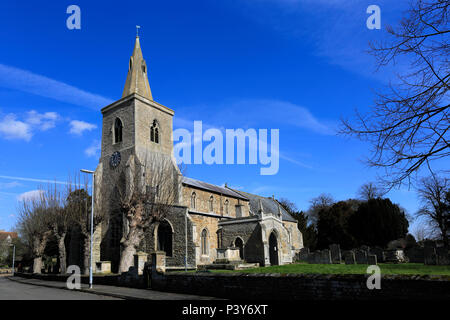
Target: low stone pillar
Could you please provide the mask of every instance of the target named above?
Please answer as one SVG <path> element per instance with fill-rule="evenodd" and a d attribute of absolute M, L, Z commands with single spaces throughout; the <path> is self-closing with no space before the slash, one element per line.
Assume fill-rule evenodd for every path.
<path fill-rule="evenodd" d="M 111 261 L 99 261 L 95 263 L 96 269 L 95 267 L 95 272 L 98 273 L 111 273 Z"/>
<path fill-rule="evenodd" d="M 165 272 L 166 268 L 165 253 L 164 251 L 156 251 L 151 254 L 152 272 L 152 273 L 159 272 Z"/>
<path fill-rule="evenodd" d="M 148 258 L 148 254 L 144 252 L 137 252 L 134 256 L 134 265 L 136 268 L 138 272 L 138 275 L 142 275 L 144 270 L 145 264 L 146 263 Z"/>

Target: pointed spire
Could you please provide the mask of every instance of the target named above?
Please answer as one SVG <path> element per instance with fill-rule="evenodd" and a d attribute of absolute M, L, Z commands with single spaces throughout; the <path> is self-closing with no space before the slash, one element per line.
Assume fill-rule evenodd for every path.
<path fill-rule="evenodd" d="M 148 72 L 145 60 L 144 60 L 140 45 L 139 38 L 140 37 L 136 36 L 136 40 L 133 52 L 129 62 L 129 68 L 125 86 L 122 96 L 122 98 L 134 93 L 138 94 L 150 100 L 153 100 L 149 84 L 147 73 Z"/>

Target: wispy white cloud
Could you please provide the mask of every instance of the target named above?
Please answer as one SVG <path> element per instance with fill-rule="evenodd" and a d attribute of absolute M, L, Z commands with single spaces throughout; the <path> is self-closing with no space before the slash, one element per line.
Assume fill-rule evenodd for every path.
<path fill-rule="evenodd" d="M 198 110 L 198 119 L 208 119 L 209 124 L 203 123 L 203 129 L 216 128 L 222 131 L 226 128 L 247 128 L 251 127 L 256 128 L 273 128 L 289 126 L 305 129 L 312 132 L 324 135 L 335 135 L 337 124 L 336 120 L 321 119 L 315 116 L 308 108 L 288 101 L 268 99 L 240 99 L 242 100 L 231 101 L 226 103 L 222 106 L 217 106 L 214 109 L 207 105 L 189 107 L 189 110 Z M 175 117 L 174 122 L 175 126 L 184 128 L 190 130 L 193 126 L 193 120 L 190 121 L 185 118 L 179 118 Z M 191 111 L 190 117 L 196 117 L 192 113 Z"/>
<path fill-rule="evenodd" d="M 14 182 L 1 182 L 0 185 L 0 189 L 9 189 L 17 187 L 24 185 L 22 184 L 21 183 L 17 181 L 12 181 Z"/>
<path fill-rule="evenodd" d="M 32 136 L 31 126 L 24 122 L 17 119 L 15 114 L 7 114 L 4 118 L 0 120 L 0 132 L 5 139 L 19 139 L 23 140 L 30 141 Z"/>
<path fill-rule="evenodd" d="M 244 2 L 245 10 L 239 5 L 239 9 L 251 19 L 264 26 L 268 26 L 276 31 L 282 36 L 291 40 L 311 44 L 311 49 L 310 53 L 322 57 L 329 63 L 365 77 L 376 79 L 381 82 L 386 82 L 395 77 L 395 73 L 406 68 L 405 63 L 384 68 L 382 72 L 376 72 L 375 58 L 367 53 L 369 41 L 385 41 L 387 34 L 384 30 L 387 25 L 397 25 L 403 12 L 408 6 L 408 1 L 399 1 L 379 0 L 375 2 L 371 0 L 252 0 Z M 366 11 L 368 6 L 375 4 L 381 8 L 381 18 L 382 30 L 369 30 L 366 26 L 366 21 L 369 16 Z"/>
<path fill-rule="evenodd" d="M 313 169 L 313 167 L 312 166 L 307 164 L 300 161 L 287 156 L 285 154 L 281 153 L 279 153 L 279 156 L 280 158 L 297 165 L 304 168 L 309 169 Z"/>
<path fill-rule="evenodd" d="M 39 198 L 44 191 L 42 190 L 30 190 L 32 191 L 25 192 L 17 196 L 17 200 L 19 201 L 23 201 L 35 199 Z"/>
<path fill-rule="evenodd" d="M 243 100 L 236 103 L 234 107 L 238 110 L 247 110 L 239 115 L 245 117 L 247 123 L 256 123 L 262 121 L 269 122 L 274 125 L 280 124 L 287 125 L 285 124 L 305 129 L 324 135 L 332 135 L 336 133 L 334 128 L 336 124 L 331 121 L 327 121 L 321 120 L 314 116 L 307 108 L 287 101 L 275 100 L 258 99 L 256 100 Z"/>
<path fill-rule="evenodd" d="M 45 76 L 33 73 L 29 71 L 6 65 L 0 63 L 0 86 L 3 87 L 26 92 L 63 102 L 79 106 L 86 107 L 97 110 L 113 102 L 111 99 L 95 94 L 83 90 L 63 82 L 52 79 Z"/>
<path fill-rule="evenodd" d="M 98 140 L 94 140 L 94 142 L 85 150 L 85 154 L 89 157 L 99 157 L 101 148 L 101 142 Z"/>
<path fill-rule="evenodd" d="M 55 127 L 56 123 L 60 118 L 60 116 L 55 112 L 48 112 L 42 113 L 42 114 L 34 110 L 32 110 L 28 112 L 26 117 L 25 122 L 29 124 L 35 128 L 42 131 L 46 131 L 47 130 Z"/>
<path fill-rule="evenodd" d="M 50 112 L 40 113 L 34 110 L 30 110 L 32 111 L 27 112 L 24 119 L 17 119 L 20 117 L 17 115 L 12 113 L 8 114 L 1 119 L 0 120 L 0 132 L 5 139 L 16 139 L 21 140 L 30 141 L 33 135 L 37 131 L 45 131 L 55 127 L 56 123 L 61 117 L 55 112 Z"/>
<path fill-rule="evenodd" d="M 53 183 L 60 184 L 67 184 L 67 182 L 55 180 L 45 179 L 41 179 L 25 177 L 18 177 L 14 176 L 0 175 L 0 178 L 5 179 L 22 181 L 37 182 L 42 183 L 46 183 L 55 184 Z"/>
<path fill-rule="evenodd" d="M 70 131 L 68 131 L 72 134 L 78 135 L 82 135 L 84 131 L 89 131 L 93 130 L 98 127 L 94 124 L 93 124 L 78 120 L 72 120 L 70 123 Z"/>

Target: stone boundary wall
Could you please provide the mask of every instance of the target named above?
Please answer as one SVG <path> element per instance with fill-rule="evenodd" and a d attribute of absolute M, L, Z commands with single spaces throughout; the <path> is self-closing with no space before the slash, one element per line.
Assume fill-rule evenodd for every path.
<path fill-rule="evenodd" d="M 381 290 L 369 290 L 366 285 L 368 275 L 334 275 L 312 274 L 251 274 L 239 273 L 227 274 L 183 273 L 152 273 L 151 286 L 154 290 L 212 296 L 223 298 L 251 300 L 255 299 L 276 300 L 386 300 L 390 299 L 403 300 L 409 299 L 444 300 L 450 300 L 450 277 L 410 276 L 385 276 L 381 278 Z"/>
<path fill-rule="evenodd" d="M 125 274 L 122 275 L 106 275 L 102 276 L 94 275 L 93 278 L 93 284 L 104 285 L 117 286 L 122 287 L 139 288 L 146 289 L 149 285 L 146 280 L 146 275 L 132 276 Z M 41 274 L 19 273 L 15 273 L 16 276 L 25 278 L 30 279 L 36 279 L 48 281 L 53 281 L 66 282 L 70 275 L 48 274 Z M 83 275 L 81 277 L 81 283 L 85 284 L 89 284 L 89 276 Z"/>
<path fill-rule="evenodd" d="M 165 273 L 153 272 L 150 279 L 146 271 L 143 276 L 110 275 L 100 276 L 94 276 L 94 284 L 141 288 L 148 288 L 151 284 L 151 289 L 161 291 L 201 295 L 230 299 L 236 299 L 253 300 L 257 299 L 268 300 L 408 300 L 450 300 L 450 276 L 424 276 L 390 275 L 382 276 L 380 290 L 369 290 L 366 285 L 368 275 L 336 275 L 314 274 L 250 274 L 242 273 L 220 274 L 172 272 Z M 69 275 L 56 275 L 16 273 L 17 276 L 51 281 L 66 281 Z M 89 276 L 81 276 L 81 282 L 87 284 L 89 280 Z"/>
<path fill-rule="evenodd" d="M 12 268 L 0 268 L 0 274 L 12 274 Z M 17 270 L 16 267 L 15 269 Z"/>

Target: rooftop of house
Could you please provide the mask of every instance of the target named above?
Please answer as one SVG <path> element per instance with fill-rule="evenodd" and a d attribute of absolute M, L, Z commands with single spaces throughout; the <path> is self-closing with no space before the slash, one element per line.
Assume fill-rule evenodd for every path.
<path fill-rule="evenodd" d="M 12 239 L 18 238 L 18 236 L 17 232 L 8 232 L 1 230 L 0 233 L 0 241 L 3 241 L 9 238 Z"/>

